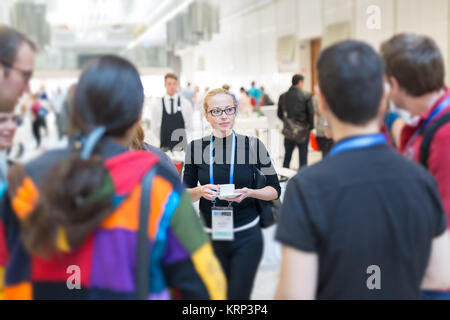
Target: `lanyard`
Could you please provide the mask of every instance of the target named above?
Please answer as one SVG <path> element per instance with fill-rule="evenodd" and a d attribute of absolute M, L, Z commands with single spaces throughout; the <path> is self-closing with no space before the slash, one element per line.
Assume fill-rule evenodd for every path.
<path fill-rule="evenodd" d="M 447 97 L 432 113 L 424 122 L 422 125 L 415 133 L 408 142 L 406 147 L 405 148 L 405 153 L 409 152 L 409 150 L 413 145 L 415 141 L 433 119 L 445 109 L 449 107 L 450 105 L 450 97 Z"/>
<path fill-rule="evenodd" d="M 236 137 L 233 131 L 232 154 L 231 153 L 230 173 L 230 180 L 229 184 L 233 184 L 234 172 L 236 144 Z M 210 145 L 210 184 L 214 185 L 213 170 L 213 136 L 211 136 Z"/>
<path fill-rule="evenodd" d="M 370 147 L 387 143 L 387 140 L 384 134 L 381 133 L 377 134 L 357 137 L 348 139 L 338 143 L 330 152 L 330 156 L 343 152 L 351 150 L 363 148 Z"/>
<path fill-rule="evenodd" d="M 0 200 L 6 192 L 7 188 L 7 183 L 5 182 L 0 181 Z"/>

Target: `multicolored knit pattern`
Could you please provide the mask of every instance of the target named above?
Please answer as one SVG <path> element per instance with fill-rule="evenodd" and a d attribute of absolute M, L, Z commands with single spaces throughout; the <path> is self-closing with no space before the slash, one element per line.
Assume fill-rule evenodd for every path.
<path fill-rule="evenodd" d="M 150 169 L 156 166 L 156 173 L 151 190 L 148 229 L 150 258 L 148 299 L 226 299 L 226 281 L 219 263 L 214 255 L 209 239 L 203 230 L 202 224 L 192 206 L 192 201 L 179 180 L 158 163 L 158 158 L 147 152 L 127 152 L 109 159 L 105 163 L 114 188 L 114 210 L 84 242 L 82 246 L 75 249 L 69 247 L 64 228 L 59 229 L 57 243 L 60 252 L 47 260 L 28 254 L 21 243 L 20 236 L 20 221 L 32 215 L 35 206 L 39 198 L 39 189 L 34 183 L 32 177 L 26 178 L 14 198 L 3 203 L 0 224 L 0 298 L 8 299 L 136 299 L 135 287 L 137 235 L 139 227 L 139 213 L 141 193 L 141 180 Z"/>

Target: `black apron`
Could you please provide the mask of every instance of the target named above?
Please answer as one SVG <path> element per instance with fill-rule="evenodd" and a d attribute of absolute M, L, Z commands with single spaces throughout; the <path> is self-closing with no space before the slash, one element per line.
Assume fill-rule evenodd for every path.
<path fill-rule="evenodd" d="M 161 149 L 167 149 L 171 151 L 175 150 L 176 151 L 186 150 L 187 144 L 187 139 L 185 127 L 185 122 L 181 110 L 181 99 L 182 98 L 178 97 L 177 106 L 177 110 L 175 113 L 171 110 L 172 114 L 167 114 L 165 106 L 165 100 L 166 99 L 162 98 L 162 110 L 163 108 L 161 127 Z M 177 134 L 173 137 L 174 141 L 172 141 L 172 136 L 173 132 L 178 129 L 182 129 L 181 133 Z"/>

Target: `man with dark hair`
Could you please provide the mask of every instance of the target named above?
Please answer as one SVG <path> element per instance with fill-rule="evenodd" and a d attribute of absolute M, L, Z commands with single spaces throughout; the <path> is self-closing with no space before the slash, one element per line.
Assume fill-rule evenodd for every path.
<path fill-rule="evenodd" d="M 159 140 L 160 148 L 164 150 L 175 151 L 185 150 L 186 146 L 192 139 L 194 128 L 194 110 L 190 101 L 178 93 L 178 77 L 172 73 L 165 74 L 165 82 L 166 94 L 158 101 L 156 105 L 152 107 L 150 119 L 153 134 L 155 138 Z"/>
<path fill-rule="evenodd" d="M 385 70 L 387 79 L 390 85 L 390 93 L 389 97 L 395 106 L 408 112 L 418 121 L 403 126 L 401 130 L 391 130 L 393 135 L 400 132 L 400 136 L 394 136 L 395 140 L 399 142 L 399 151 L 412 160 L 422 163 L 434 177 L 437 182 L 438 188 L 447 216 L 447 221 L 450 221 L 450 90 L 446 89 L 444 81 L 445 75 L 444 59 L 436 43 L 430 37 L 410 34 L 400 34 L 390 39 L 382 45 L 381 50 L 386 65 Z M 450 299 L 450 290 L 441 293 L 424 292 L 424 298 L 441 298 Z M 388 123 L 395 124 L 391 119 Z"/>
<path fill-rule="evenodd" d="M 314 108 L 311 94 L 304 91 L 303 86 L 304 76 L 297 74 L 292 77 L 292 86 L 288 91 L 280 96 L 278 106 L 277 114 L 280 119 L 283 120 L 286 112 L 287 117 L 296 121 L 305 126 L 308 126 L 310 132 L 314 127 Z M 303 144 L 286 138 L 284 140 L 285 153 L 283 167 L 289 169 L 293 151 L 297 146 L 299 149 L 299 169 L 307 165 L 309 138 L 309 132 L 308 132 L 306 140 Z"/>
<path fill-rule="evenodd" d="M 276 234 L 276 239 L 283 244 L 280 280 L 277 292 L 278 299 L 420 299 L 420 288 L 446 288 L 450 283 L 450 238 L 446 228 L 446 218 L 435 183 L 431 175 L 420 166 L 404 158 L 389 146 L 385 135 L 380 133 L 380 125 L 385 108 L 383 96 L 383 61 L 370 46 L 358 41 L 345 41 L 330 47 L 322 52 L 318 60 L 319 90 L 319 109 L 331 125 L 333 138 L 337 143 L 323 161 L 303 170 L 289 182 L 286 192 Z"/>
<path fill-rule="evenodd" d="M 7 163 L 5 158 L 3 152 L 12 146 L 14 135 L 17 127 L 16 122 L 17 120 L 14 113 L 14 109 L 19 99 L 25 91 L 29 91 L 29 81 L 32 75 L 34 67 L 34 56 L 36 49 L 35 45 L 21 33 L 11 28 L 0 25 L 0 197 L 6 188 L 5 180 L 6 182 Z"/>

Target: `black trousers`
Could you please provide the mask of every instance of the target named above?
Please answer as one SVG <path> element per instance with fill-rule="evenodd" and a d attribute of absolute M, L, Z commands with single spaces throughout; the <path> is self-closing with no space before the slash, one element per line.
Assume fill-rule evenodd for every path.
<path fill-rule="evenodd" d="M 213 246 L 214 252 L 220 262 L 227 279 L 228 285 L 228 300 L 250 300 L 252 290 L 258 267 L 262 257 L 263 249 L 263 240 L 261 228 L 258 225 L 250 229 L 235 233 L 233 241 L 213 241 Z"/>
<path fill-rule="evenodd" d="M 307 165 L 308 148 L 309 144 L 309 134 L 308 134 L 306 142 L 302 144 L 299 144 L 291 140 L 285 139 L 284 140 L 285 154 L 283 166 L 285 168 L 290 168 L 290 164 L 293 152 L 296 146 L 297 147 L 299 148 L 299 169 Z"/>
<path fill-rule="evenodd" d="M 34 119 L 32 123 L 32 128 L 33 134 L 36 140 L 38 148 L 41 144 L 41 133 L 40 128 L 42 127 L 46 129 L 47 130 L 46 122 L 45 119 L 39 118 Z"/>

